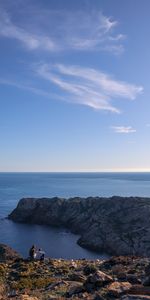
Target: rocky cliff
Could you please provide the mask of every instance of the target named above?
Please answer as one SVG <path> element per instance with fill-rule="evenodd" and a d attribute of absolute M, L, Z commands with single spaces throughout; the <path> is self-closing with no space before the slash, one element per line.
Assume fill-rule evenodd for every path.
<path fill-rule="evenodd" d="M 88 197 L 90 198 L 74 198 L 68 199 L 54 198 L 50 199 L 46 198 L 37 199 L 33 198 L 21 199 L 16 208 L 9 216 L 9 218 L 16 222 L 32 223 L 37 224 L 45 224 L 53 226 L 61 226 L 69 228 L 72 232 L 80 234 L 80 238 L 78 242 L 81 246 L 98 251 L 103 251 L 115 255 L 126 255 L 131 254 L 145 256 L 150 256 L 150 198 L 130 197 L 119 197 L 115 196 L 110 198 Z"/>

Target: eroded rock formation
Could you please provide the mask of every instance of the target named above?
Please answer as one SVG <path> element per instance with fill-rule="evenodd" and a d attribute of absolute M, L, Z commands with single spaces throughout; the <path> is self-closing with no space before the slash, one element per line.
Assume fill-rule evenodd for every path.
<path fill-rule="evenodd" d="M 31 198 L 21 199 L 16 208 L 9 216 L 9 218 L 16 222 L 20 222 L 38 224 L 45 224 L 53 226 L 61 226 L 69 228 L 72 232 L 80 234 L 80 238 L 78 242 L 81 246 L 98 251 L 103 251 L 115 255 L 126 255 L 131 254 L 145 256 L 150 256 L 150 198 L 130 197 L 119 197 L 115 196 L 110 198 L 88 197 L 90 198 L 73 198 L 69 199 L 53 198 L 52 199 L 44 198 L 39 199 Z"/>

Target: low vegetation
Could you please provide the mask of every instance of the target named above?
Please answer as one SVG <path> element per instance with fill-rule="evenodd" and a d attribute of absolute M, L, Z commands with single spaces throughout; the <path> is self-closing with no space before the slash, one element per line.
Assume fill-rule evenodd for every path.
<path fill-rule="evenodd" d="M 7 299 L 26 300 L 30 300 L 69 299 L 87 299 L 91 300 L 114 299 L 122 299 L 126 300 L 139 299 L 150 299 L 150 258 L 140 258 L 132 256 L 127 257 L 114 257 L 108 260 L 97 260 L 93 261 L 83 259 L 79 260 L 47 259 L 43 262 L 37 261 L 31 261 L 20 258 L 11 261 L 1 262 L 0 265 L 0 299 L 3 300 Z"/>

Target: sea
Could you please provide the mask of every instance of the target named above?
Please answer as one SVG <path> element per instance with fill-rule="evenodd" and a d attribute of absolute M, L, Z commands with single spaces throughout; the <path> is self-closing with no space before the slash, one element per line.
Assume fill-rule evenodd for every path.
<path fill-rule="evenodd" d="M 72 234 L 69 230 L 54 228 L 47 226 L 23 224 L 15 223 L 7 219 L 8 214 L 15 208 L 19 200 L 24 197 L 55 197 L 55 196 L 68 198 L 77 196 L 84 197 L 95 196 L 104 197 L 108 197 L 116 195 L 121 196 L 135 196 L 150 197 L 150 173 L 0 173 L 0 242 L 8 245 L 12 247 L 23 255 L 23 257 L 28 257 L 29 248 L 34 244 L 45 251 L 47 257 L 55 258 L 74 259 L 98 259 L 107 257 L 107 253 L 96 253 L 82 248 L 76 243 L 79 236 Z"/>

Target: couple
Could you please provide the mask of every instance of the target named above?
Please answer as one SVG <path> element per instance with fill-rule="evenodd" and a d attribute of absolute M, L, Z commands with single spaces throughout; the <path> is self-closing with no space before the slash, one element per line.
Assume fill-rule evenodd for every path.
<path fill-rule="evenodd" d="M 35 260 L 36 259 L 42 261 L 44 260 L 45 256 L 45 252 L 40 248 L 37 250 L 34 244 L 30 249 L 29 252 L 29 256 L 31 260 Z"/>

